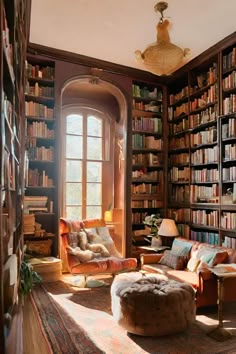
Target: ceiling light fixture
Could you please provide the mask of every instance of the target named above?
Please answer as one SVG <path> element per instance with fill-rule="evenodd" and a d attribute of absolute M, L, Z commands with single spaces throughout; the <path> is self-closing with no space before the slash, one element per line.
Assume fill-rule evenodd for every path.
<path fill-rule="evenodd" d="M 155 11 L 160 13 L 160 19 L 156 27 L 157 31 L 157 39 L 156 44 L 150 45 L 142 52 L 139 50 L 135 51 L 136 59 L 142 63 L 146 69 L 154 74 L 159 75 L 169 75 L 185 64 L 190 58 L 190 49 L 188 48 L 182 49 L 171 42 L 168 30 L 169 29 L 170 21 L 164 18 L 163 12 L 168 8 L 168 2 L 158 2 L 154 7 Z"/>

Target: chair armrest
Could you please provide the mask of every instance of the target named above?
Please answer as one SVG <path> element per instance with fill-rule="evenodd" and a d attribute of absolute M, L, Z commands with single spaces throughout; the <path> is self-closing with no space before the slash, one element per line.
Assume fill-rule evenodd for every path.
<path fill-rule="evenodd" d="M 158 263 L 163 256 L 163 254 L 158 254 L 154 253 L 156 254 L 141 254 L 140 257 L 141 265 L 148 264 L 153 264 Z"/>
<path fill-rule="evenodd" d="M 197 271 L 200 277 L 204 280 L 208 280 L 213 278 L 214 276 L 214 275 L 211 271 L 210 269 L 203 267 L 205 268 L 201 268 Z"/>

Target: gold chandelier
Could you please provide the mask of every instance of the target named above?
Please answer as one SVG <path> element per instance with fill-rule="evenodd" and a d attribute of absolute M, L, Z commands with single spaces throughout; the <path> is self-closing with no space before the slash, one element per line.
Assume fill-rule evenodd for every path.
<path fill-rule="evenodd" d="M 136 59 L 141 62 L 145 69 L 157 75 L 169 75 L 171 74 L 187 62 L 190 58 L 190 49 L 188 48 L 182 49 L 171 42 L 168 30 L 169 29 L 170 21 L 164 17 L 163 13 L 168 7 L 168 2 L 158 2 L 154 7 L 155 11 L 160 13 L 160 19 L 156 27 L 157 31 L 157 39 L 156 44 L 150 45 L 142 52 L 139 50 L 135 51 Z"/>

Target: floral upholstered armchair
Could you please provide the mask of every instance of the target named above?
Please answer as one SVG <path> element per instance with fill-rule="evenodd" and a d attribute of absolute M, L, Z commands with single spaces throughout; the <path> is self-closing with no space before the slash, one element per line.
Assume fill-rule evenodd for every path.
<path fill-rule="evenodd" d="M 77 220 L 72 220 L 61 218 L 60 221 L 61 249 L 61 258 L 63 262 L 63 270 L 68 271 L 72 274 L 80 274 L 86 277 L 89 275 L 110 273 L 114 275 L 121 272 L 135 270 L 137 266 L 137 262 L 136 258 L 123 258 L 117 250 L 103 219 L 90 219 L 81 221 Z"/>

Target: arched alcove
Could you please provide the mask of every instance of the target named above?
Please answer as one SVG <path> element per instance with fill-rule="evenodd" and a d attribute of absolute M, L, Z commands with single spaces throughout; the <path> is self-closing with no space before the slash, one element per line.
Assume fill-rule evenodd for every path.
<path fill-rule="evenodd" d="M 115 238 L 114 240 L 119 251 L 124 255 L 126 254 L 126 238 L 125 240 L 126 230 L 126 177 L 127 170 L 126 165 L 127 143 L 127 104 L 125 96 L 121 89 L 112 83 L 90 75 L 74 77 L 66 82 L 61 92 L 61 127 L 63 123 L 63 113 L 66 109 L 76 107 L 87 107 L 104 113 L 111 123 L 110 136 L 111 145 L 110 152 L 110 166 L 108 163 L 105 172 L 106 185 L 104 186 L 107 194 L 104 200 L 103 211 L 103 216 L 105 212 L 111 204 L 113 211 L 113 219 L 115 230 Z M 62 137 L 61 142 L 60 153 L 63 154 L 63 128 L 61 132 Z M 61 185 L 63 189 L 63 174 L 61 177 Z M 63 203 L 63 198 L 61 198 L 61 206 Z"/>

